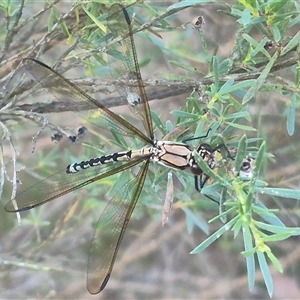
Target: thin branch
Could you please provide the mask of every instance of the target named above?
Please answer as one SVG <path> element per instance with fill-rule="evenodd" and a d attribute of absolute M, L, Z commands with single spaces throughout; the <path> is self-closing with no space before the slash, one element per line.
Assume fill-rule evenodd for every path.
<path fill-rule="evenodd" d="M 14 200 L 16 196 L 18 180 L 17 171 L 18 173 L 16 164 L 17 160 L 17 152 L 14 145 L 9 129 L 5 126 L 3 122 L 0 121 L 0 126 L 1 126 L 4 133 L 3 139 L 5 138 L 9 143 L 10 145 L 12 156 L 13 173 L 13 177 L 11 181 L 13 185 L 12 190 L 11 198 L 13 202 L 15 208 L 17 208 L 18 207 L 16 201 Z M 19 225 L 21 221 L 20 213 L 18 211 L 16 214 Z M 4 162 L 1 158 L 2 162 L 3 165 L 4 163 Z M 5 171 L 5 170 L 1 172 L 7 173 Z M 2 144 L 1 146 L 1 151 L 2 149 Z"/>

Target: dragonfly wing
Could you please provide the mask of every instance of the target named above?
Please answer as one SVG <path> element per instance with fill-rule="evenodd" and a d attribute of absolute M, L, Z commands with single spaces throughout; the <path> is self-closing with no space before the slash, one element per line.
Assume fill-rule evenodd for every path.
<path fill-rule="evenodd" d="M 148 143 L 152 142 L 142 132 L 125 120 L 108 109 L 98 102 L 50 67 L 43 63 L 31 58 L 26 58 L 22 61 L 26 68 L 37 81 L 50 93 L 57 99 L 60 101 L 60 107 L 68 107 L 69 102 L 73 104 L 72 107 L 73 111 L 81 111 L 87 107 L 91 109 L 87 120 L 91 123 L 113 131 L 119 134 L 134 137 L 138 137 Z"/>
<path fill-rule="evenodd" d="M 111 56 L 110 63 L 110 67 L 113 78 L 122 78 L 132 86 L 126 85 L 122 85 L 118 86 L 118 89 L 121 96 L 128 104 L 132 112 L 141 119 L 148 136 L 153 140 L 154 136 L 153 131 L 152 121 L 150 113 L 150 109 L 139 67 L 135 45 L 133 37 L 132 26 L 130 18 L 125 8 L 118 4 L 111 6 L 110 15 L 108 18 L 108 28 L 117 40 L 121 35 L 122 39 L 120 41 L 109 46 L 107 53 Z"/>
<path fill-rule="evenodd" d="M 139 157 L 126 162 L 115 162 L 97 166 L 80 171 L 77 173 L 66 174 L 66 168 L 38 182 L 16 196 L 14 200 L 10 200 L 5 206 L 5 211 L 12 212 L 25 211 L 60 197 L 83 186 L 125 170 L 132 167 L 145 160 L 145 157 Z"/>
<path fill-rule="evenodd" d="M 114 197 L 110 201 L 104 210 L 96 226 L 91 246 L 88 264 L 87 285 L 88 291 L 92 294 L 96 294 L 103 290 L 109 280 L 119 247 L 128 223 L 139 197 L 144 184 L 150 160 L 147 160 L 142 166 L 137 176 L 122 187 Z"/>

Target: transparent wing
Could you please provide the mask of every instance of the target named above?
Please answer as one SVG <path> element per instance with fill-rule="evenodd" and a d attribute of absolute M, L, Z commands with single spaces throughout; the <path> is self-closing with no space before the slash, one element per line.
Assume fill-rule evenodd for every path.
<path fill-rule="evenodd" d="M 72 102 L 78 104 L 78 112 L 85 105 L 91 108 L 91 111 L 89 115 L 88 121 L 95 125 L 110 129 L 120 134 L 128 136 L 137 137 L 150 144 L 152 140 L 145 136 L 142 132 L 122 118 L 106 108 L 57 72 L 48 66 L 34 59 L 28 58 L 23 60 L 23 63 L 26 68 L 39 83 L 57 99 L 60 101 L 60 105 L 63 107 L 65 103 Z"/>
<path fill-rule="evenodd" d="M 142 166 L 137 176 L 122 187 L 114 197 L 110 201 L 104 210 L 96 226 L 91 246 L 88 264 L 87 285 L 88 291 L 92 294 L 96 294 L 103 290 L 107 283 L 110 277 L 120 244 L 126 229 L 128 223 L 139 197 L 144 184 L 150 160 L 146 160 Z"/>
<path fill-rule="evenodd" d="M 118 90 L 121 96 L 128 104 L 132 112 L 142 120 L 145 129 L 148 136 L 149 136 L 152 141 L 154 137 L 152 123 L 148 101 L 139 67 L 135 45 L 133 37 L 132 26 L 130 18 L 125 8 L 118 4 L 111 6 L 110 15 L 108 18 L 108 27 L 114 38 L 123 37 L 121 41 L 109 46 L 107 52 L 110 57 L 110 67 L 113 78 L 123 79 L 129 85 L 118 85 Z"/>
<path fill-rule="evenodd" d="M 85 170 L 82 170 L 77 173 L 73 173 L 67 174 L 65 169 L 58 172 L 38 182 L 16 196 L 14 200 L 10 200 L 5 206 L 5 211 L 11 212 L 24 211 L 43 204 L 84 186 L 91 183 L 104 178 L 125 170 L 136 165 L 147 158 L 143 157 L 139 157 L 127 162 L 115 162 L 103 165 L 96 166 Z"/>

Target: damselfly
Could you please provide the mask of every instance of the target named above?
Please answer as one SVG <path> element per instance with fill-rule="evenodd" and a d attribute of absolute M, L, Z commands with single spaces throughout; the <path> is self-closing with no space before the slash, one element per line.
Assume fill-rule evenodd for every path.
<path fill-rule="evenodd" d="M 96 226 L 90 250 L 88 262 L 87 285 L 88 291 L 92 294 L 96 294 L 103 290 L 109 280 L 120 244 L 125 232 L 128 223 L 142 190 L 150 162 L 154 161 L 171 168 L 184 170 L 189 169 L 195 177 L 195 188 L 200 191 L 208 178 L 200 168 L 193 154 L 193 149 L 184 142 L 156 141 L 154 136 L 150 110 L 139 67 L 135 47 L 131 22 L 128 13 L 125 8 L 118 6 L 119 14 L 114 14 L 115 21 L 114 30 L 125 37 L 119 44 L 123 46 L 112 50 L 113 55 L 119 59 L 127 78 L 135 78 L 137 84 L 133 88 L 122 87 L 121 94 L 125 98 L 134 114 L 142 120 L 146 134 L 99 103 L 50 67 L 32 58 L 25 59 L 23 63 L 27 69 L 39 83 L 59 100 L 72 102 L 87 103 L 98 111 L 90 121 L 95 124 L 109 129 L 114 132 L 126 136 L 138 138 L 147 145 L 142 149 L 123 151 L 70 164 L 62 171 L 56 173 L 42 181 L 38 182 L 17 196 L 6 204 L 5 209 L 9 212 L 20 212 L 36 207 L 93 182 L 141 164 L 140 168 L 136 176 L 124 185 L 109 202 L 103 212 Z M 200 155 L 207 163 L 212 170 L 217 164 L 214 153 L 220 146 L 213 149 L 207 144 L 201 144 L 197 150 Z"/>

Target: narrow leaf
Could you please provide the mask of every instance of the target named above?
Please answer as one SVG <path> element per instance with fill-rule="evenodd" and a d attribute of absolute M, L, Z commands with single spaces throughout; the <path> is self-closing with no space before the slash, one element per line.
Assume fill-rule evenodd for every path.
<path fill-rule="evenodd" d="M 252 85 L 245 95 L 242 103 L 243 105 L 250 101 L 252 98 L 256 96 L 256 94 L 262 86 L 264 83 L 266 78 L 269 74 L 271 69 L 276 61 L 279 55 L 279 52 L 276 52 L 270 60 L 263 71 L 262 71 L 260 76 L 257 79 L 255 83 L 255 84 Z"/>
<path fill-rule="evenodd" d="M 82 5 L 81 7 L 84 11 L 93 21 L 98 27 L 100 29 L 105 33 L 107 32 L 107 29 L 105 25 L 101 22 L 92 14 Z"/>
<path fill-rule="evenodd" d="M 192 254 L 196 254 L 201 252 L 204 250 L 216 240 L 224 233 L 228 230 L 229 230 L 239 217 L 240 216 L 237 216 L 231 220 L 208 238 L 199 245 L 189 253 Z"/>
<path fill-rule="evenodd" d="M 274 266 L 275 266 L 277 270 L 281 273 L 283 272 L 283 269 L 279 261 L 274 255 L 271 251 L 267 251 L 266 253 L 269 258 Z"/>
<path fill-rule="evenodd" d="M 246 260 L 248 279 L 248 285 L 250 290 L 252 290 L 254 286 L 255 280 L 255 264 L 254 255 L 252 254 L 248 256 L 246 256 Z M 245 250 L 247 252 L 252 250 L 250 249 L 253 249 L 252 237 L 248 226 L 245 224 L 244 223 L 243 230 L 243 234 Z"/>
<path fill-rule="evenodd" d="M 298 227 L 291 227 L 279 226 L 263 223 L 259 221 L 254 222 L 257 226 L 258 227 L 264 230 L 277 234 L 288 234 L 292 236 L 295 236 L 300 235 L 300 228 Z"/>
<path fill-rule="evenodd" d="M 245 135 L 243 135 L 240 139 L 239 141 L 237 153 L 235 157 L 235 171 L 238 172 L 242 164 L 242 162 L 246 155 L 247 140 L 247 136 Z"/>
<path fill-rule="evenodd" d="M 256 188 L 255 191 L 261 194 L 271 195 L 272 196 L 283 197 L 293 199 L 300 200 L 300 190 L 287 189 L 283 188 L 270 188 L 264 187 L 266 188 Z"/>
<path fill-rule="evenodd" d="M 297 98 L 299 98 L 297 94 L 294 93 L 291 99 L 291 103 L 287 108 L 285 114 L 286 112 L 287 120 L 287 130 L 289 135 L 291 136 L 294 134 L 295 128 L 295 114 Z"/>
<path fill-rule="evenodd" d="M 268 291 L 269 296 L 272 297 L 273 293 L 273 282 L 272 278 L 264 253 L 260 251 L 257 251 L 257 255 L 260 268 Z"/>
<path fill-rule="evenodd" d="M 300 42 L 300 31 L 297 32 L 297 33 L 289 42 L 284 48 L 281 53 L 281 56 L 283 56 L 294 48 L 298 46 L 299 46 Z"/>
<path fill-rule="evenodd" d="M 231 126 L 242 130 L 253 131 L 258 131 L 253 127 L 249 126 L 235 123 L 231 122 L 227 122 L 227 120 L 225 123 Z"/>

